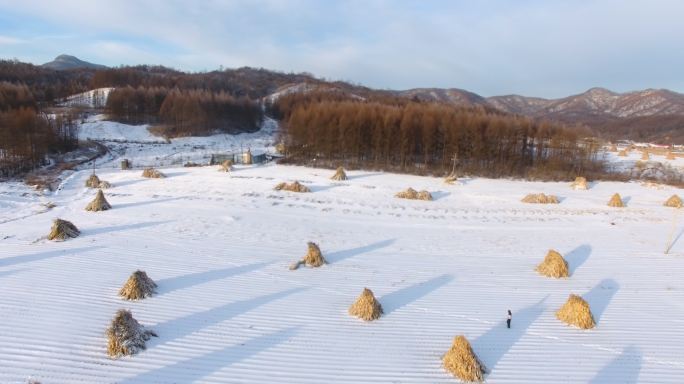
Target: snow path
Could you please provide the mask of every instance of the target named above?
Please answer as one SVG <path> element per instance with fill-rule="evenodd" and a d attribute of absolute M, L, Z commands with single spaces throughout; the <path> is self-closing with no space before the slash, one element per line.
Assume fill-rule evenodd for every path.
<path fill-rule="evenodd" d="M 30 195 L 1 206 L 0 217 L 17 220 L 0 224 L 0 309 L 0 382 L 25 383 L 29 376 L 45 383 L 186 383 L 456 383 L 439 365 L 455 334 L 465 334 L 489 370 L 487 383 L 595 382 L 600 383 L 680 383 L 684 381 L 684 332 L 683 239 L 678 240 L 669 255 L 662 254 L 676 211 L 660 206 L 676 189 L 651 190 L 636 183 L 597 183 L 588 191 L 572 191 L 566 183 L 539 183 L 502 180 L 470 179 L 457 186 L 443 185 L 441 179 L 370 172 L 349 172 L 350 181 L 332 182 L 329 170 L 269 165 L 239 168 L 229 175 L 215 171 L 217 167 L 164 169 L 168 179 L 154 180 L 140 178 L 140 171 L 97 170 L 99 176 L 115 185 L 105 192 L 114 209 L 96 214 L 82 210 L 95 193 L 82 187 L 90 171 L 75 172 L 51 198 L 58 206 L 45 214 L 19 218 L 39 197 Z M 137 356 L 115 360 L 106 357 L 104 331 L 116 309 L 129 308 L 140 322 L 160 334 Z M 572 292 L 585 296 L 599 324 L 595 330 L 583 331 L 564 326 L 553 315 Z M 159 283 L 159 295 L 139 302 L 122 302 L 115 294 L 129 275 L 140 267 Z M 374 291 L 386 312 L 377 322 L 365 323 L 347 316 L 347 308 L 366 285 Z M 568 280 L 549 280 L 533 272 L 549 248 L 557 248 L 568 260 L 573 275 Z M 58 244 L 42 240 L 55 216 L 71 220 L 83 231 L 82 237 Z M 304 255 L 307 241 L 318 241 L 329 264 L 319 269 L 286 270 L 289 263 Z M 518 201 L 528 192 L 553 193 L 563 198 L 558 206 L 526 205 Z M 392 194 L 409 186 L 434 192 L 434 202 L 398 200 Z M 279 181 L 300 180 L 314 191 L 308 195 L 272 191 Z M 604 205 L 614 191 L 629 199 L 627 209 L 612 209 Z M 513 330 L 505 329 L 505 310 L 513 310 Z M 679 214 L 678 234 L 684 224 L 684 215 Z"/>

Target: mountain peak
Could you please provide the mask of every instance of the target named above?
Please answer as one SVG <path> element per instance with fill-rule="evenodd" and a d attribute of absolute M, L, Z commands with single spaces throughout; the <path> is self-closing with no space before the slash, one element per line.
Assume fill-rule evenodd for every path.
<path fill-rule="evenodd" d="M 61 54 L 52 61 L 44 64 L 41 66 L 43 67 L 55 70 L 67 70 L 80 68 L 95 69 L 102 69 L 107 68 L 106 66 L 92 63 L 81 60 L 74 56 L 65 54 Z"/>

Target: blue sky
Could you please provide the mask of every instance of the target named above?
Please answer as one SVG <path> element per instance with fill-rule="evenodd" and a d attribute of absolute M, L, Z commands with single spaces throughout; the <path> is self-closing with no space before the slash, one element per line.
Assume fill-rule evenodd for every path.
<path fill-rule="evenodd" d="M 161 64 L 188 71 L 199 71 L 227 67 L 254 66 L 284 71 L 307 72 L 329 79 L 349 81 L 377 88 L 404 89 L 419 87 L 463 88 L 487 96 L 517 93 L 531 96 L 556 97 L 577 93 L 598 85 L 620 92 L 648 88 L 667 88 L 684 93 L 684 0 L 525 0 L 435 1 L 369 0 L 363 1 L 303 0 L 185 1 L 177 0 L 61 1 L 0 0 L 0 57 L 44 64 L 63 52 L 85 60 L 108 65 L 133 64 Z"/>

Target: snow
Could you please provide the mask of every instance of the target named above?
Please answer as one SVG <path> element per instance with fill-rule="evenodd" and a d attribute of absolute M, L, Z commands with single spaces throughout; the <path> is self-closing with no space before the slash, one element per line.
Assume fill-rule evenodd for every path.
<path fill-rule="evenodd" d="M 103 158 L 96 161 L 98 167 L 105 168 L 119 168 L 121 160 L 128 159 L 132 162 L 134 167 L 179 165 L 189 161 L 207 164 L 212 154 L 223 153 L 241 153 L 249 148 L 253 154 L 257 154 L 269 152 L 273 153 L 278 126 L 276 121 L 270 118 L 265 118 L 260 130 L 253 133 L 233 134 L 218 134 L 200 137 L 184 137 L 171 139 L 167 141 L 164 138 L 152 135 L 148 130 L 148 125 L 131 125 L 104 120 L 104 115 L 96 115 L 88 119 L 85 123 L 80 125 L 79 136 L 80 140 L 93 140 L 101 142 L 109 148 L 109 153 Z"/>
<path fill-rule="evenodd" d="M 79 140 L 117 141 L 122 141 L 142 143 L 150 142 L 157 143 L 162 143 L 165 141 L 162 137 L 154 136 L 148 131 L 149 125 L 131 125 L 105 120 L 105 115 L 96 115 L 88 118 L 85 123 L 81 124 L 78 132 Z"/>
<path fill-rule="evenodd" d="M 78 107 L 103 108 L 106 104 L 109 93 L 115 88 L 109 87 L 104 88 L 99 88 L 76 94 L 69 96 L 60 104 L 61 106 Z"/>
<path fill-rule="evenodd" d="M 635 183 L 597 182 L 587 191 L 573 191 L 568 184 L 472 178 L 450 187 L 437 178 L 349 170 L 347 182 L 330 181 L 333 171 L 281 165 L 243 166 L 226 175 L 213 167 L 163 169 L 168 179 L 141 179 L 139 170 L 117 171 L 103 161 L 97 175 L 115 185 L 104 192 L 114 209 L 94 214 L 83 209 L 96 193 L 83 187 L 90 170 L 77 171 L 64 181 L 58 194 L 41 195 L 17 184 L 0 183 L 0 307 L 0 383 L 25 383 L 29 377 L 45 383 L 456 383 L 440 366 L 440 358 L 456 335 L 465 334 L 490 372 L 485 379 L 491 383 L 593 382 L 598 383 L 684 383 L 683 331 L 684 305 L 682 217 L 680 211 L 662 207 L 663 200 L 679 190 L 668 187 L 654 191 Z M 160 336 L 149 341 L 147 350 L 131 357 L 111 359 L 106 355 L 105 329 L 119 308 L 130 309 L 139 322 Z M 571 293 L 581 294 L 592 307 L 598 327 L 587 331 L 567 327 L 553 316 Z M 158 295 L 138 302 L 120 301 L 116 292 L 135 269 L 143 269 L 159 284 Z M 365 286 L 373 290 L 386 314 L 375 322 L 365 323 L 347 315 L 347 310 Z M 573 276 L 560 281 L 541 277 L 533 271 L 551 247 L 566 256 Z M 79 238 L 60 243 L 44 241 L 52 219 L 59 217 L 74 222 L 83 233 Z M 321 268 L 288 271 L 288 265 L 305 254 L 307 241 L 317 241 L 329 263 Z M 523 204 L 518 200 L 532 191 L 559 195 L 561 204 L 549 206 Z M 436 201 L 408 201 L 391 197 L 408 186 L 431 191 Z M 277 182 L 299 180 L 314 192 L 301 194 L 273 191 Z M 614 209 L 604 205 L 615 191 L 628 201 L 626 209 Z M 40 214 L 37 206 L 48 198 L 58 206 Z M 669 255 L 663 252 L 670 233 L 677 239 Z M 513 310 L 513 329 L 505 329 L 506 310 Z M 146 145 L 159 155 L 172 147 Z"/>

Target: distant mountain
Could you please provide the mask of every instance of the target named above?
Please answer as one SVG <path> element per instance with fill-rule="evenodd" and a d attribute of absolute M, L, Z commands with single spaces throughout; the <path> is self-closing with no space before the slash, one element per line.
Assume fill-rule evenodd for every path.
<path fill-rule="evenodd" d="M 602 88 L 592 88 L 583 93 L 557 99 L 549 99 L 516 95 L 495 96 L 486 98 L 468 91 L 457 89 L 428 88 L 397 91 L 397 95 L 425 101 L 433 101 L 451 104 L 458 106 L 482 106 L 508 113 L 516 114 L 536 119 L 554 121 L 569 124 L 583 124 L 595 129 L 597 133 L 609 138 L 628 138 L 667 142 L 674 140 L 681 142 L 684 138 L 684 95 L 665 89 L 651 89 L 622 93 L 618 93 Z"/>
<path fill-rule="evenodd" d="M 82 68 L 91 69 L 102 69 L 107 68 L 106 66 L 83 61 L 74 56 L 62 54 L 58 56 L 52 61 L 41 65 L 41 67 L 59 71 L 63 70 L 78 69 Z"/>
<path fill-rule="evenodd" d="M 423 101 L 435 101 L 463 106 L 469 106 L 486 105 L 488 104 L 487 100 L 483 97 L 474 93 L 465 90 L 454 88 L 447 89 L 435 88 L 416 88 L 418 89 L 413 89 L 395 92 L 395 95 Z"/>

